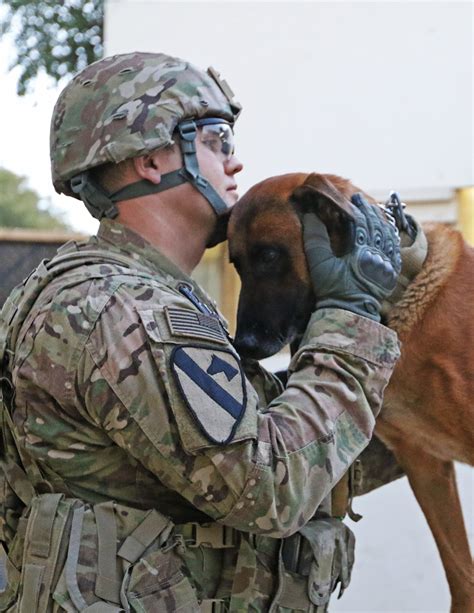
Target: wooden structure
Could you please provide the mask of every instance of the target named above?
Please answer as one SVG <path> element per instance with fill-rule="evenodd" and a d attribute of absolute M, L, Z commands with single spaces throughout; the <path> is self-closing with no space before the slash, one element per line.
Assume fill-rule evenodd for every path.
<path fill-rule="evenodd" d="M 52 232 L 7 228 L 0 228 L 0 307 L 2 306 L 12 289 L 30 274 L 41 260 L 51 258 L 60 245 L 70 240 L 82 240 L 84 235 L 60 232 Z"/>

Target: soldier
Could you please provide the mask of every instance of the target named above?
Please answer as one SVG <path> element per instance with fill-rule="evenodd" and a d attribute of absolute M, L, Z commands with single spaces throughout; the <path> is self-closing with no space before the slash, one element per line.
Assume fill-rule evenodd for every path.
<path fill-rule="evenodd" d="M 103 59 L 86 68 L 68 84 L 55 106 L 51 128 L 52 175 L 56 190 L 81 199 L 93 216 L 101 220 L 97 236 L 82 244 L 67 244 L 13 293 L 3 309 L 0 331 L 4 433 L 3 469 L 10 498 L 17 496 L 24 506 L 19 522 L 13 509 L 4 509 L 3 609 L 31 611 L 325 611 L 332 590 L 348 585 L 353 557 L 353 535 L 340 519 L 332 517 L 328 494 L 370 439 L 386 385 L 398 355 L 397 336 L 379 323 L 380 301 L 393 290 L 399 267 L 398 241 L 393 228 L 356 197 L 357 239 L 352 252 L 337 262 L 341 277 L 332 276 L 335 262 L 323 224 L 313 215 L 304 216 L 304 238 L 309 266 L 322 289 L 299 351 L 293 357 L 286 389 L 254 362 L 243 365 L 211 300 L 189 276 L 207 248 L 223 238 L 224 220 L 237 198 L 235 175 L 243 168 L 234 154 L 233 125 L 241 110 L 227 84 L 211 69 L 206 73 L 181 60 L 163 54 L 131 53 Z"/>

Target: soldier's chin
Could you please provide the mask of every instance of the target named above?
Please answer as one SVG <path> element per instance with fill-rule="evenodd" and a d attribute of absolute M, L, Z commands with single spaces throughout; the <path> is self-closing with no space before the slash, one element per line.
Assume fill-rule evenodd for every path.
<path fill-rule="evenodd" d="M 216 220 L 215 226 L 210 236 L 206 245 L 206 248 L 211 248 L 223 242 L 227 239 L 227 230 L 230 214 L 230 209 L 225 215 L 219 216 Z"/>

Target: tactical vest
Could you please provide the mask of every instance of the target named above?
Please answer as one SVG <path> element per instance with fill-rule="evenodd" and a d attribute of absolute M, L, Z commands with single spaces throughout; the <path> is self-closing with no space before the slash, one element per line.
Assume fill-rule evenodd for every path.
<path fill-rule="evenodd" d="M 152 279 L 151 275 L 139 270 L 135 261 L 120 254 L 111 254 L 98 250 L 79 250 L 75 242 L 70 242 L 59 249 L 52 261 L 43 260 L 23 283 L 16 287 L 7 299 L 0 314 L 0 420 L 2 431 L 0 454 L 0 497 L 0 540 L 8 545 L 16 529 L 19 510 L 30 503 L 35 492 L 55 491 L 55 485 L 62 491 L 65 486 L 60 478 L 45 480 L 36 464 L 17 444 L 13 435 L 12 413 L 14 397 L 14 390 L 11 378 L 10 368 L 16 345 L 24 322 L 35 302 L 45 287 L 58 276 L 73 273 L 85 265 L 97 265 L 111 263 L 123 267 L 119 274 L 128 274 Z M 83 274 L 75 275 L 74 283 L 78 283 L 91 276 L 91 268 L 83 269 Z M 96 270 L 96 276 L 101 277 L 100 271 Z"/>
<path fill-rule="evenodd" d="M 354 551 L 354 537 L 340 520 L 324 515 L 311 521 L 297 534 L 283 540 L 242 533 L 217 523 L 176 525 L 155 509 L 145 511 L 109 502 L 92 505 L 69 496 L 66 485 L 59 475 L 45 478 L 37 464 L 18 443 L 13 422 L 14 392 L 10 371 L 16 346 L 27 316 L 44 288 L 59 275 L 67 275 L 71 285 L 101 275 L 100 266 L 105 263 L 121 266 L 117 273 L 154 280 L 150 273 L 140 268 L 136 261 L 123 255 L 68 243 L 62 247 L 51 261 L 43 261 L 24 283 L 13 290 L 0 314 L 0 417 L 2 429 L 0 456 L 0 609 L 25 613 L 61 610 L 112 613 L 120 611 L 200 611 L 205 613 L 242 612 L 252 610 L 256 593 L 268 593 L 268 609 L 274 611 L 304 611 L 321 613 L 326 610 L 330 595 L 340 582 L 341 593 L 349 583 Z M 256 577 L 257 559 L 263 558 L 274 562 L 274 576 Z M 196 586 L 212 582 L 214 571 L 220 578 L 212 598 L 199 596 Z M 200 571 L 201 566 L 207 570 L 207 576 Z"/>

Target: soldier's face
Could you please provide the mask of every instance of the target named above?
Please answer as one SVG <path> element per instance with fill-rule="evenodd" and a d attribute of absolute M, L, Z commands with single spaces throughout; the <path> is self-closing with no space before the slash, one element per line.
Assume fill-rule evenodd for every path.
<path fill-rule="evenodd" d="M 222 155 L 220 147 L 214 146 L 214 143 L 204 131 L 199 129 L 196 139 L 196 149 L 200 172 L 210 183 L 227 205 L 231 209 L 238 199 L 237 184 L 235 175 L 242 170 L 243 165 L 233 152 L 231 155 Z"/>

